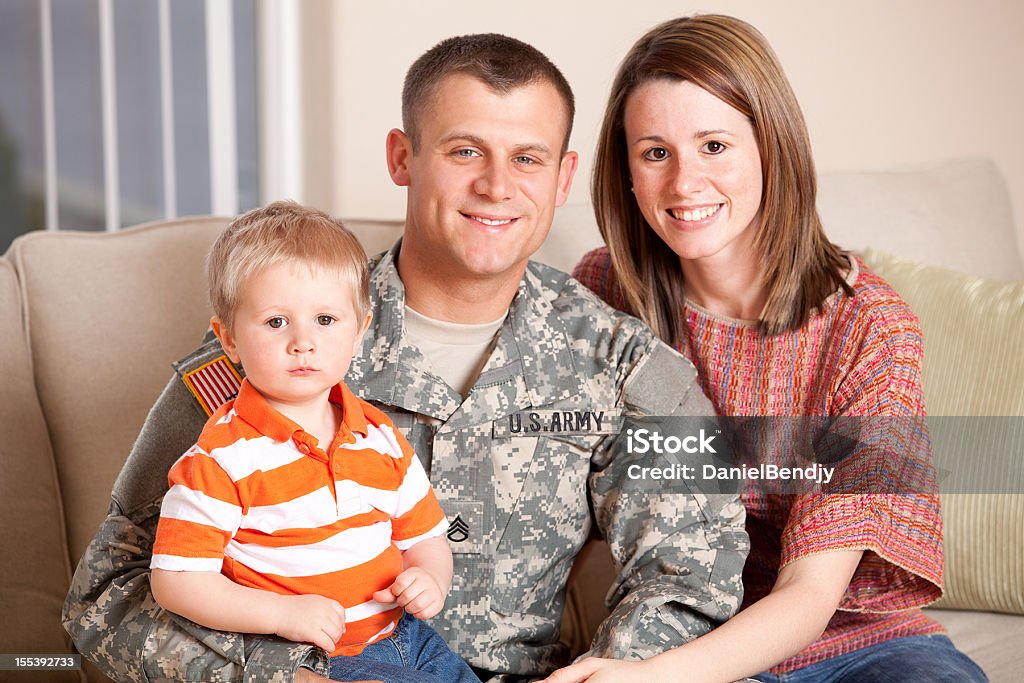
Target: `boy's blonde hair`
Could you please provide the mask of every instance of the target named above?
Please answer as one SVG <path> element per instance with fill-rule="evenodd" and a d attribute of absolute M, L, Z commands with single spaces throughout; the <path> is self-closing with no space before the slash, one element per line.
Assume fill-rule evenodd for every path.
<path fill-rule="evenodd" d="M 367 257 L 357 238 L 338 220 L 317 209 L 301 205 L 293 201 L 276 201 L 264 207 L 254 209 L 238 217 L 216 240 L 206 260 L 210 300 L 214 312 L 230 330 L 233 325 L 233 318 L 238 306 L 238 294 L 244 281 L 265 267 L 284 263 L 295 263 L 340 275 L 352 289 L 357 316 L 361 319 L 370 311 Z"/>

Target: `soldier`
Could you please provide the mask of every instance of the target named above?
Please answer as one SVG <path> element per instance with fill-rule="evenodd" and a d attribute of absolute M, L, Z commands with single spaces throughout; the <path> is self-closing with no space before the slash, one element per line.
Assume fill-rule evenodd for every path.
<path fill-rule="evenodd" d="M 406 436 L 423 462 L 448 519 L 456 573 L 445 611 L 431 623 L 484 680 L 513 681 L 545 676 L 568 661 L 557 634 L 569 569 L 594 526 L 611 548 L 618 573 L 609 598 L 614 610 L 598 631 L 588 655 L 641 659 L 699 636 L 738 610 L 747 544 L 743 508 L 734 496 L 659 490 L 630 476 L 619 424 L 630 415 L 713 415 L 690 364 L 635 319 L 612 311 L 568 275 L 528 260 L 549 232 L 555 207 L 566 201 L 578 158 L 567 148 L 574 110 L 572 92 L 559 70 L 536 49 L 508 37 L 489 34 L 446 39 L 423 55 L 409 68 L 403 92 L 403 130 L 392 130 L 387 137 L 387 160 L 392 180 L 409 190 L 404 238 L 370 263 L 373 323 L 347 377 L 354 392 L 383 409 Z M 210 394 L 195 390 L 206 372 L 238 379 L 215 338 L 182 360 L 151 413 L 114 487 L 110 512 L 78 566 L 64 610 L 65 625 L 82 653 L 115 679 L 126 680 L 309 681 L 327 673 L 326 655 L 315 647 L 273 638 L 211 631 L 161 610 L 151 597 L 147 572 L 153 534 L 169 468 L 198 435 L 212 402 Z"/>

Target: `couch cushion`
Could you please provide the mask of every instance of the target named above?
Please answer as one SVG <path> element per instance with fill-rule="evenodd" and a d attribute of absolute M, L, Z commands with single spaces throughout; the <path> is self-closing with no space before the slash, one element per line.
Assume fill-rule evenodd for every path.
<path fill-rule="evenodd" d="M 986 673 L 992 682 L 1020 680 L 1021 646 L 1024 641 L 1024 618 L 1018 616 L 969 611 L 958 611 L 939 609 L 927 609 L 927 614 L 945 626 L 951 639 L 959 649 L 969 655 Z"/>
<path fill-rule="evenodd" d="M 107 509 L 111 487 L 148 411 L 171 374 L 170 363 L 198 345 L 210 317 L 203 264 L 210 244 L 228 223 L 224 218 L 197 218 L 157 223 L 112 233 L 40 232 L 25 235 L 12 244 L 11 253 L 21 279 L 37 388 L 50 433 L 63 494 L 72 563 L 76 563 Z"/>
<path fill-rule="evenodd" d="M 857 251 L 872 247 L 923 263 L 951 268 L 985 278 L 1024 279 L 1024 267 L 1013 219 L 1010 197 L 1005 180 L 993 161 L 986 159 L 959 159 L 886 171 L 824 173 L 819 178 L 818 207 L 826 232 L 832 241 L 845 248 Z"/>
<path fill-rule="evenodd" d="M 891 283 L 921 319 L 925 343 L 924 384 L 939 469 L 958 492 L 942 496 L 946 543 L 946 596 L 937 605 L 948 608 L 992 610 L 1024 614 L 1024 464 L 1018 456 L 1022 452 L 1024 400 L 1024 282 L 985 281 L 943 268 L 924 266 L 870 249 L 864 256 L 868 264 Z M 976 416 L 1017 416 L 997 421 L 984 421 Z M 995 453 L 1010 455 L 997 460 Z"/>
<path fill-rule="evenodd" d="M 987 281 L 943 268 L 927 266 L 870 248 L 863 256 L 870 267 L 892 284 L 922 321 L 925 345 L 924 374 L 926 405 L 930 415 L 987 416 L 991 415 L 1024 416 L 1024 307 L 1024 281 Z"/>
<path fill-rule="evenodd" d="M 0 622 L 0 648 L 4 652 L 52 654 L 70 652 L 70 643 L 60 623 L 60 612 L 70 578 L 70 570 L 59 488 L 48 435 L 32 377 L 32 364 L 24 331 L 18 282 L 13 267 L 6 259 L 0 258 L 0 376 L 4 381 L 3 407 L 0 411 L 0 523 L 0 545 L 4 550 L 0 564 L 0 603 L 4 609 L 4 617 Z M 47 672 L 48 676 L 40 673 L 38 680 L 80 680 L 77 673 Z"/>

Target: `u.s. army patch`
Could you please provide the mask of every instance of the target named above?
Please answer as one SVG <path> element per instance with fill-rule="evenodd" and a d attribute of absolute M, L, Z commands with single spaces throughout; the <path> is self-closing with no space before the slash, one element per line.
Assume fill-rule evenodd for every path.
<path fill-rule="evenodd" d="M 229 360 L 226 355 L 221 355 L 190 371 L 184 372 L 181 376 L 183 381 L 205 412 L 209 416 L 227 401 L 237 395 L 241 382 L 241 376 Z"/>
<path fill-rule="evenodd" d="M 492 434 L 494 438 L 506 438 L 528 436 L 563 435 L 601 435 L 618 433 L 622 416 L 609 410 L 597 409 L 576 410 L 564 409 L 536 409 L 516 412 L 492 422 Z"/>

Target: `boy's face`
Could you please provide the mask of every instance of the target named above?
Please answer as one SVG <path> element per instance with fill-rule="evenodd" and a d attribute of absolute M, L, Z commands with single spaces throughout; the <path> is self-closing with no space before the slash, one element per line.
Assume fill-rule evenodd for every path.
<path fill-rule="evenodd" d="M 264 267 L 241 284 L 232 329 L 228 330 L 216 316 L 211 322 L 228 356 L 235 362 L 241 362 L 252 385 L 277 409 L 287 414 L 290 408 L 302 409 L 327 400 L 331 388 L 342 380 L 369 324 L 370 314 L 361 317 L 355 307 L 355 298 L 346 280 L 340 274 L 313 270 L 304 265 L 285 263 Z"/>

